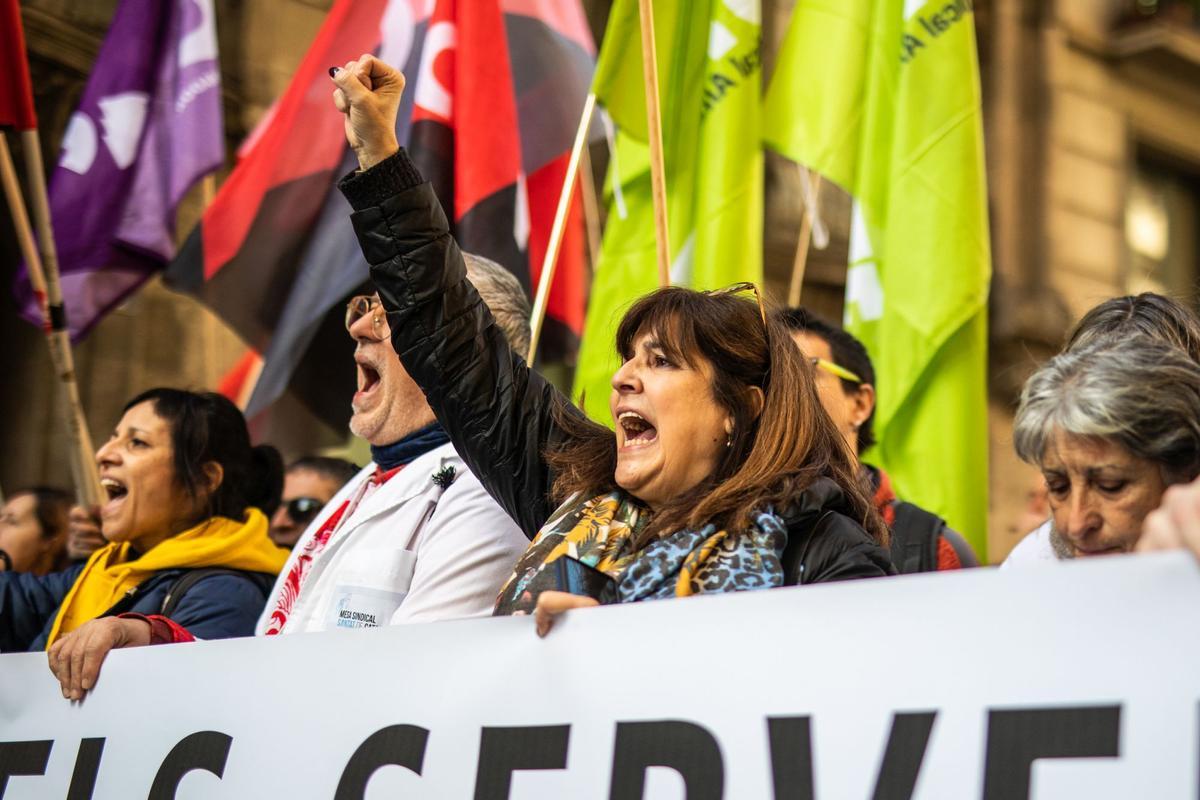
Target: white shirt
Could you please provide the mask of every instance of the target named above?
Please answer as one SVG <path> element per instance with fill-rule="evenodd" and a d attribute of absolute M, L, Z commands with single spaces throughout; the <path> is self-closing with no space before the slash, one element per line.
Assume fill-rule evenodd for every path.
<path fill-rule="evenodd" d="M 286 585 L 294 564 L 333 513 L 349 501 L 348 508 L 323 549 L 314 554 L 280 633 L 308 632 L 490 615 L 500 589 L 530 541 L 489 495 L 448 443 L 418 457 L 380 487 L 368 483 L 377 466 L 369 464 L 329 502 L 300 538 L 278 579 L 255 630 L 260 636 L 272 629 L 273 614 L 282 596 L 292 590 Z M 454 482 L 444 489 L 433 477 L 448 467 L 454 469 Z"/>
<path fill-rule="evenodd" d="M 1000 569 L 1005 569 L 1011 567 L 1022 568 L 1039 564 L 1057 563 L 1060 559 L 1054 549 L 1050 535 L 1052 528 L 1052 521 L 1048 520 L 1024 537 L 1010 552 L 1007 557 L 1000 565 Z"/>

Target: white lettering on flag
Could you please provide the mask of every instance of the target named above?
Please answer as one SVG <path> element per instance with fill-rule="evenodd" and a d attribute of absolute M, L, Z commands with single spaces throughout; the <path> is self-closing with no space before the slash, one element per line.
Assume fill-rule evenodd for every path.
<path fill-rule="evenodd" d="M 884 297 L 875 263 L 871 261 L 854 265 L 848 269 L 847 276 L 846 303 L 848 316 L 850 306 L 857 306 L 860 320 L 866 322 L 876 320 L 882 317 L 884 308 Z M 846 323 L 849 324 L 849 316 Z"/>
<path fill-rule="evenodd" d="M 186 0 L 195 3 L 201 14 L 202 21 L 197 27 L 186 34 L 180 42 L 178 56 L 178 65 L 181 69 L 196 63 L 215 60 L 217 56 L 217 44 L 212 0 Z"/>
<path fill-rule="evenodd" d="M 121 170 L 133 163 L 147 114 L 148 96 L 142 92 L 126 92 L 101 99 L 99 103 L 101 114 L 102 138 L 114 161 Z M 89 115 L 81 110 L 73 114 L 63 138 L 61 164 L 64 168 L 81 175 L 86 174 L 94 163 L 98 150 L 98 140 L 95 123 Z"/>
<path fill-rule="evenodd" d="M 723 5 L 735 16 L 752 25 L 759 25 L 761 21 L 761 11 L 760 0 L 723 0 Z"/>
<path fill-rule="evenodd" d="M 672 285 L 688 287 L 692 285 L 693 275 L 695 240 L 695 231 L 693 230 L 686 240 L 670 266 L 669 272 Z M 705 287 L 709 288 L 721 288 L 719 287 Z"/>
<path fill-rule="evenodd" d="M 104 98 L 99 101 L 102 116 L 100 120 L 103 132 L 102 138 L 118 167 L 124 169 L 131 165 L 136 156 L 147 113 L 148 95 L 143 92 L 126 92 Z"/>
<path fill-rule="evenodd" d="M 513 235 L 519 249 L 524 252 L 527 248 L 531 227 L 531 216 L 529 206 L 528 190 L 526 177 L 523 171 L 517 174 Z"/>
<path fill-rule="evenodd" d="M 389 64 L 396 65 L 407 64 L 414 40 L 416 20 L 408 2 L 389 2 L 380 22 L 381 42 L 380 59 Z"/>
<path fill-rule="evenodd" d="M 726 27 L 718 21 L 712 21 L 710 27 L 708 46 L 708 56 L 711 61 L 717 61 L 724 57 L 737 43 L 737 37 Z"/>
<path fill-rule="evenodd" d="M 438 81 L 434 68 L 434 62 L 441 53 L 457 46 L 457 30 L 454 24 L 447 22 L 437 22 L 429 27 L 424 43 L 414 99 L 416 105 L 447 120 L 452 119 L 453 109 L 453 99 L 449 90 Z"/>
<path fill-rule="evenodd" d="M 851 313 L 852 306 L 857 306 L 859 319 L 865 322 L 879 319 L 883 316 L 885 298 L 878 272 L 874 251 L 860 205 L 854 201 L 852 212 L 844 321 L 844 325 L 850 325 L 852 320 Z"/>
<path fill-rule="evenodd" d="M 910 18 L 928 3 L 928 0 L 905 0 L 904 5 L 904 18 L 906 21 Z"/>
<path fill-rule="evenodd" d="M 61 146 L 63 153 L 60 159 L 61 167 L 81 175 L 87 173 L 95 159 L 98 143 L 95 127 L 90 118 L 82 112 L 77 112 L 72 115 L 63 138 Z"/>

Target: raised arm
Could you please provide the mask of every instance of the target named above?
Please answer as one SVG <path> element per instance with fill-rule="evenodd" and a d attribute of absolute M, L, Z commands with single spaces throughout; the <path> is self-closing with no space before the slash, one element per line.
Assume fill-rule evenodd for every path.
<path fill-rule="evenodd" d="M 394 132 L 396 111 L 404 82 L 403 75 L 368 54 L 335 73 L 335 103 L 347 116 L 347 137 L 363 168 L 342 181 L 341 189 L 355 210 L 352 219 L 375 285 L 386 309 L 394 348 L 410 376 L 416 381 L 456 448 L 489 493 L 531 538 L 554 510 L 548 496 L 553 477 L 541 455 L 562 434 L 554 419 L 554 407 L 570 408 L 566 398 L 511 350 L 504 336 L 467 277 L 464 262 L 437 197 L 396 142 Z"/>

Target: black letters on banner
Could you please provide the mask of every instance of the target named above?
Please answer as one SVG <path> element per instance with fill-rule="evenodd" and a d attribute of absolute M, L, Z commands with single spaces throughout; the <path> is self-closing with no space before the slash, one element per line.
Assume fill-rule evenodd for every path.
<path fill-rule="evenodd" d="M 646 768 L 660 766 L 676 770 L 684 779 L 687 800 L 720 800 L 723 796 L 723 758 L 717 740 L 709 731 L 697 724 L 678 720 L 622 722 L 617 723 L 610 794 L 610 800 L 643 800 Z"/>
<path fill-rule="evenodd" d="M 185 736 L 166 756 L 155 777 L 148 796 L 148 800 L 173 800 L 179 784 L 187 773 L 197 770 L 210 772 L 221 779 L 232 743 L 232 737 L 216 731 L 202 731 Z"/>
<path fill-rule="evenodd" d="M 367 785 L 375 771 L 382 766 L 395 765 L 406 768 L 418 775 L 421 774 L 429 730 L 411 725 L 393 725 L 381 729 L 370 735 L 354 752 L 343 771 L 334 796 L 334 800 L 362 800 L 365 796 Z"/>
<path fill-rule="evenodd" d="M 105 741 L 104 737 L 97 738 L 86 738 L 81 740 L 66 800 L 91 800 L 93 794 Z"/>
<path fill-rule="evenodd" d="M 1029 800 L 1032 762 L 1039 758 L 1069 758 L 1118 757 L 1119 751 L 1120 705 L 1094 707 L 1009 709 L 989 711 L 988 729 L 984 775 L 983 800 Z"/>
<path fill-rule="evenodd" d="M 895 713 L 875 786 L 873 800 L 911 800 L 937 712 Z M 767 719 L 775 800 L 814 800 L 815 796 L 811 739 L 811 722 L 808 716 L 771 718 Z"/>
<path fill-rule="evenodd" d="M 767 718 L 774 791 L 774 800 L 814 800 L 815 796 L 812 755 L 810 718 L 806 716 Z"/>
<path fill-rule="evenodd" d="M 891 729 L 877 778 L 873 800 L 911 800 L 937 712 L 894 713 Z"/>
<path fill-rule="evenodd" d="M 482 732 L 474 796 L 474 800 L 509 800 L 513 772 L 520 770 L 541 770 L 562 769 L 566 768 L 570 725 L 531 727 L 483 727 Z"/>
<path fill-rule="evenodd" d="M 3 798 L 9 778 L 15 776 L 40 776 L 44 774 L 54 740 L 40 740 L 42 741 L 0 742 L 0 798 Z"/>

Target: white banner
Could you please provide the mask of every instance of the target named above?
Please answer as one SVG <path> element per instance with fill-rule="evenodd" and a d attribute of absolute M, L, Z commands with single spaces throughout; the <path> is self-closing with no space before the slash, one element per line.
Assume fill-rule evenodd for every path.
<path fill-rule="evenodd" d="M 596 800 L 754 798 L 844 800 L 876 798 L 1143 798 L 1196 800 L 1200 750 L 1200 571 L 1190 556 L 1172 554 L 1100 560 L 1017 572 L 972 571 L 573 611 L 542 641 L 528 618 L 492 619 L 137 649 L 112 654 L 92 695 L 79 705 L 66 702 L 40 654 L 0 656 L 0 794 L 5 800 L 171 798 L 436 798 Z"/>

